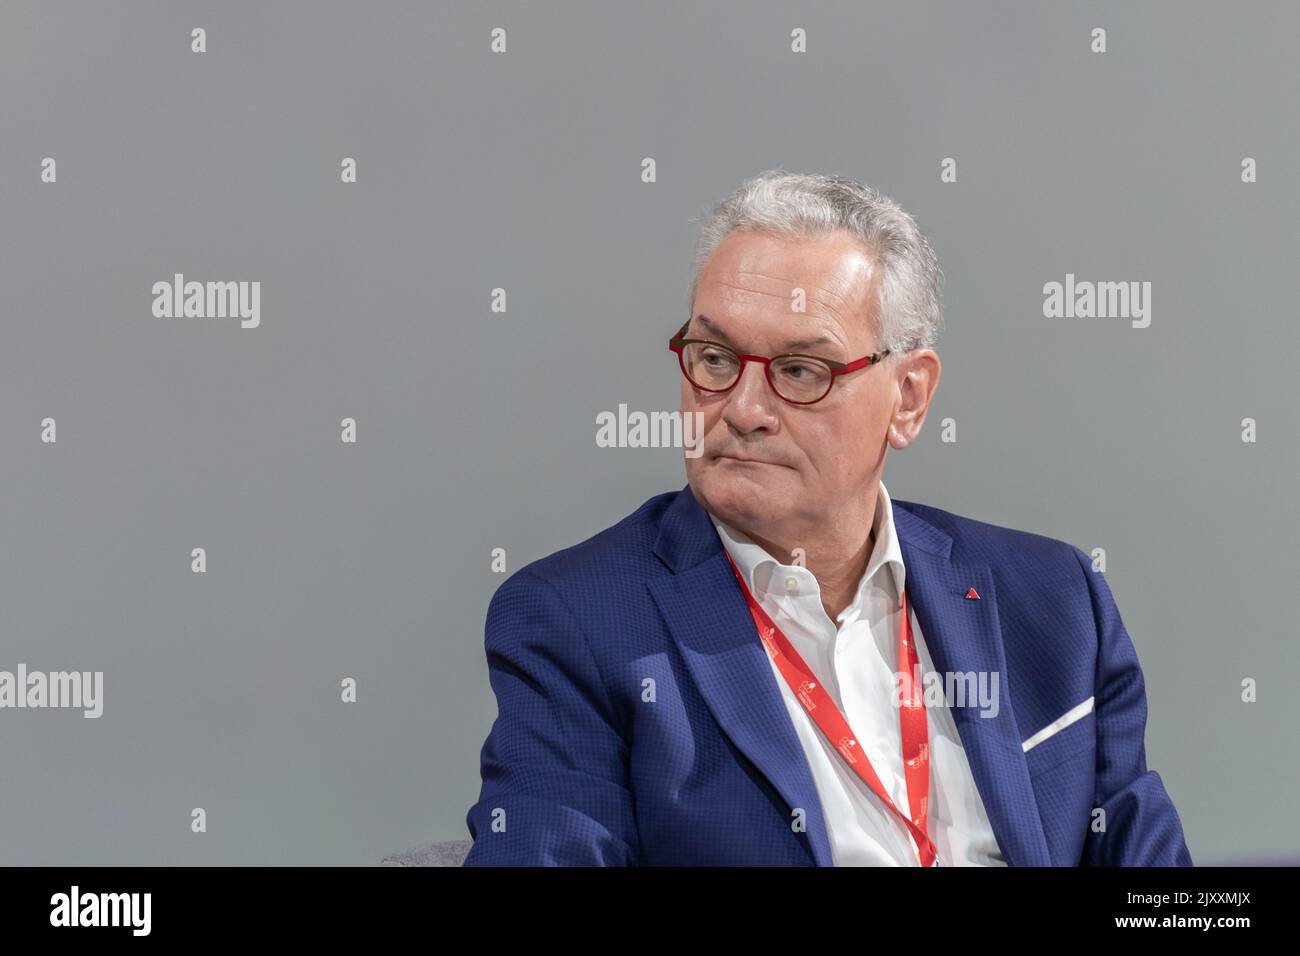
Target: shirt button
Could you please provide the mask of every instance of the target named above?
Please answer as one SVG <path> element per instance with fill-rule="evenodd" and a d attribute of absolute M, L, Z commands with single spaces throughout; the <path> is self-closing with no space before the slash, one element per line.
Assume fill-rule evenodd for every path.
<path fill-rule="evenodd" d="M 792 593 L 797 591 L 798 587 L 798 580 L 793 576 L 788 576 L 785 580 L 785 586 L 787 591 Z"/>

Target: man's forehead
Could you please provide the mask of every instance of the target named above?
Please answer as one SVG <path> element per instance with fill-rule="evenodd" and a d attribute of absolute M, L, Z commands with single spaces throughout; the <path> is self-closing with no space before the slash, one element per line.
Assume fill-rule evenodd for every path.
<path fill-rule="evenodd" d="M 839 339 L 825 332 L 819 332 L 803 335 L 789 340 L 785 343 L 787 348 L 791 350 L 841 344 Z M 716 321 L 707 315 L 700 313 L 695 316 L 697 326 L 703 331 L 722 341 L 726 344 L 733 344 L 727 328 L 730 323 Z M 791 334 L 796 334 L 793 325 L 790 330 Z"/>
<path fill-rule="evenodd" d="M 732 315 L 786 314 L 800 319 L 790 324 L 804 327 L 795 331 L 809 332 L 814 325 L 833 325 L 841 338 L 858 336 L 860 322 L 874 311 L 873 276 L 865 266 L 859 268 L 847 260 L 842 268 L 831 272 L 809 271 L 804 279 L 799 278 L 799 270 L 775 263 L 772 271 L 756 271 L 748 263 L 744 269 L 735 268 L 736 263 L 710 263 L 696 289 L 695 311 L 718 321 Z"/>

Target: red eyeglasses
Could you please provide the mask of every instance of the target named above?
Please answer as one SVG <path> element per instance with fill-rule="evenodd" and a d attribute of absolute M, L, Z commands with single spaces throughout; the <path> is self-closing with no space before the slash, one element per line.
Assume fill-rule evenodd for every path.
<path fill-rule="evenodd" d="M 891 350 L 886 349 L 847 363 L 798 353 L 786 353 L 773 357 L 739 353 L 722 344 L 707 340 L 684 337 L 689 324 L 689 319 L 669 342 L 668 348 L 677 354 L 682 373 L 691 384 L 704 391 L 719 393 L 729 391 L 737 384 L 746 362 L 752 361 L 764 364 L 766 378 L 773 391 L 786 402 L 795 405 L 809 405 L 820 401 L 828 395 L 837 377 L 879 363 Z"/>

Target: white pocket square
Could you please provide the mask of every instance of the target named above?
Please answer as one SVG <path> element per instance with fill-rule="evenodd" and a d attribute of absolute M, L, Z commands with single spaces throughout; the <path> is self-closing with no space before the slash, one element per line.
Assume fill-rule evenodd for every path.
<path fill-rule="evenodd" d="M 1072 724 L 1094 709 L 1094 697 L 1091 696 L 1084 701 L 1071 709 L 1032 735 L 1022 743 L 1022 749 L 1026 752 Z"/>

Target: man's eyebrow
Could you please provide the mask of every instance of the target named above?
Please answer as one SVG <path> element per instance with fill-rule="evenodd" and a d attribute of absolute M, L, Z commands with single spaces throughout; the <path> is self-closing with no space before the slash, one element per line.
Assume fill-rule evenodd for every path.
<path fill-rule="evenodd" d="M 824 345 L 836 346 L 840 344 L 827 335 L 823 334 L 814 337 L 801 339 L 787 343 L 780 353 L 795 352 Z M 703 328 L 729 345 L 734 344 L 720 327 L 706 316 L 701 314 L 696 317 L 699 323 Z"/>

